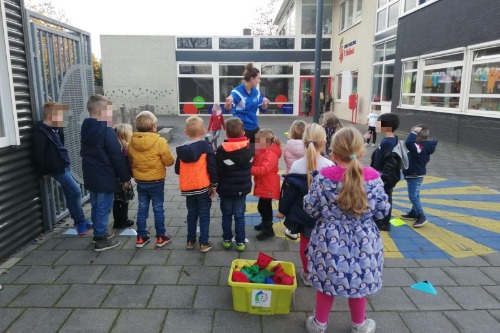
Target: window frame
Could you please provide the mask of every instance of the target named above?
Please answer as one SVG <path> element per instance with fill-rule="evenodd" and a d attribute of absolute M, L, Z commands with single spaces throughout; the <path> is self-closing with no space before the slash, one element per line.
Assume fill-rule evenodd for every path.
<path fill-rule="evenodd" d="M 339 7 L 339 34 L 340 34 L 359 24 L 362 20 L 363 12 L 362 0 L 341 0 Z M 351 25 L 349 25 L 349 16 L 350 2 L 352 5 L 352 12 Z M 361 13 L 358 18 L 358 11 L 360 2 L 361 4 Z M 342 7 L 344 7 L 344 14 L 342 14 Z M 344 27 L 342 27 L 342 22 L 344 22 Z"/>
<path fill-rule="evenodd" d="M 417 96 L 419 92 L 419 87 L 421 83 L 419 72 L 421 67 L 420 61 L 418 57 L 414 57 L 412 58 L 405 59 L 402 62 L 402 73 L 401 77 L 400 98 L 399 102 L 401 106 L 406 107 L 416 107 L 419 100 Z M 415 85 L 415 93 L 404 93 L 404 84 L 405 86 L 404 78 L 407 73 L 417 73 L 417 77 Z M 411 62 L 417 62 L 417 69 L 406 70 L 406 64 Z M 414 104 L 403 104 L 403 97 L 414 97 Z"/>
<path fill-rule="evenodd" d="M 440 0 L 428 0 L 424 3 L 423 4 L 419 4 L 415 7 L 407 11 L 405 11 L 406 3 L 407 0 L 401 0 L 400 9 L 400 18 L 407 15 L 419 10 L 436 2 Z"/>
<path fill-rule="evenodd" d="M 20 145 L 20 138 L 17 117 L 12 69 L 10 54 L 6 16 L 4 1 L 0 0 L 0 14 L 1 18 L 0 29 L 0 116 L 2 120 L 0 124 L 3 128 L 4 136 L 0 137 L 0 148 L 11 146 L 16 146 Z"/>
<path fill-rule="evenodd" d="M 388 0 L 387 3 L 379 7 L 378 6 L 378 0 L 377 3 L 377 7 L 375 17 L 375 35 L 381 34 L 393 29 L 398 26 L 398 21 L 401 16 L 401 13 L 403 0 Z M 389 11 L 390 7 L 397 4 L 398 2 L 399 4 L 398 17 L 395 24 L 390 26 L 389 25 Z M 384 26 L 385 28 L 379 31 L 377 31 L 378 27 L 378 14 L 383 11 L 386 10 L 385 22 Z"/>
<path fill-rule="evenodd" d="M 391 38 L 382 41 L 379 43 L 373 45 L 375 55 L 375 48 L 379 46 L 384 45 L 383 51 L 384 57 L 382 61 L 375 62 L 373 58 L 372 65 L 372 76 L 370 94 L 370 106 L 387 106 L 391 105 L 394 95 L 390 101 L 382 101 L 382 95 L 384 91 L 384 76 L 386 66 L 391 65 L 395 66 L 395 56 L 397 51 L 395 50 L 394 54 L 394 58 L 387 60 L 386 58 L 387 48 L 387 44 L 397 41 L 395 38 Z M 382 65 L 382 71 L 381 75 L 382 79 L 380 87 L 380 101 L 376 102 L 372 101 L 373 97 L 373 92 L 374 72 L 373 70 L 375 66 L 379 66 Z"/>

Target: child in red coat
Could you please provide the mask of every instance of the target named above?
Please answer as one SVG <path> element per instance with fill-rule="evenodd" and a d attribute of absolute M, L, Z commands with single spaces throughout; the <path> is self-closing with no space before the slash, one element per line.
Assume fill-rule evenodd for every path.
<path fill-rule="evenodd" d="M 278 200 L 280 196 L 280 180 L 278 164 L 282 153 L 280 141 L 276 138 L 272 130 L 267 128 L 259 131 L 256 135 L 256 150 L 253 164 L 251 172 L 254 177 L 254 195 L 259 197 L 258 210 L 262 219 L 262 223 L 254 228 L 260 230 L 260 234 L 256 236 L 258 240 L 264 240 L 274 236 L 273 225 L 273 218 L 272 199 Z"/>
<path fill-rule="evenodd" d="M 207 130 L 207 132 L 211 132 L 209 131 L 212 130 L 212 140 L 211 140 L 214 144 L 216 148 L 217 146 L 217 139 L 220 135 L 221 129 L 225 129 L 225 125 L 224 118 L 222 114 L 222 110 L 218 104 L 214 104 L 212 108 L 212 113 L 209 122 Z"/>

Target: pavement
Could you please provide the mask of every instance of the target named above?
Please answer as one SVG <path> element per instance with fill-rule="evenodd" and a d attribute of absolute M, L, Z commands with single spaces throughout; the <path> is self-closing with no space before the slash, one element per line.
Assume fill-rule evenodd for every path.
<path fill-rule="evenodd" d="M 229 268 L 233 259 L 256 259 L 260 250 L 279 260 L 293 262 L 297 270 L 301 268 L 298 243 L 285 239 L 282 226 L 278 220 L 274 227 L 279 236 L 264 242 L 257 242 L 252 225 L 258 223 L 254 198 L 249 195 L 247 207 L 247 251 L 243 253 L 222 250 L 220 211 L 214 201 L 210 230 L 211 240 L 217 245 L 207 254 L 185 249 L 186 223 L 185 201 L 178 189 L 178 178 L 169 167 L 165 188 L 166 229 L 173 237 L 173 243 L 163 249 L 156 250 L 151 246 L 135 250 L 133 237 L 117 236 L 122 244 L 116 249 L 99 253 L 94 252 L 90 234 L 84 237 L 70 236 L 62 234 L 73 224 L 69 218 L 0 265 L 0 332 L 225 332 L 305 332 L 304 322 L 314 309 L 315 292 L 300 281 L 291 304 L 291 314 L 265 316 L 253 315 L 233 311 L 232 291 L 228 284 Z M 367 315 L 376 320 L 379 332 L 397 333 L 470 332 L 500 332 L 500 222 L 499 204 L 500 176 L 495 158 L 441 142 L 428 167 L 428 175 L 422 193 L 423 203 L 431 223 L 417 231 L 405 224 L 383 234 L 386 256 L 382 290 L 368 299 Z M 350 332 L 350 318 L 346 300 L 338 298 L 331 314 L 328 332 Z M 260 126 L 273 128 L 283 142 L 293 117 L 261 117 Z M 160 117 L 160 126 L 177 126 L 171 144 L 172 148 L 183 142 L 182 117 Z M 406 185 L 402 181 L 395 193 L 395 215 L 407 209 Z M 421 292 L 409 286 L 424 280 L 431 282 L 437 291 L 436 295 Z M 128 215 L 135 220 L 137 213 L 137 202 L 132 202 Z M 369 148 L 362 162 L 367 162 L 373 148 Z M 90 216 L 90 205 L 86 204 L 83 209 Z M 147 226 L 154 225 L 151 213 Z"/>

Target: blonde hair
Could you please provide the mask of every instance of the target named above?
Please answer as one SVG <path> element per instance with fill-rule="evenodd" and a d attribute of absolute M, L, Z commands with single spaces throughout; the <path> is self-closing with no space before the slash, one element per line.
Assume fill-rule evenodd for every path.
<path fill-rule="evenodd" d="M 104 104 L 108 105 L 112 105 L 112 101 L 107 98 L 101 95 L 97 94 L 89 97 L 87 104 L 87 109 L 90 114 L 91 115 L 95 115 L 98 110 L 100 110 L 100 106 Z"/>
<path fill-rule="evenodd" d="M 267 128 L 263 128 L 265 129 L 261 129 L 255 136 L 256 140 L 258 138 L 265 138 L 267 143 L 270 145 L 274 144 L 281 145 L 281 144 L 278 138 L 277 138 L 272 130 L 273 129 Z"/>
<path fill-rule="evenodd" d="M 116 132 L 118 140 L 122 148 L 123 149 L 127 149 L 128 146 L 132 136 L 133 129 L 131 125 L 126 123 L 122 123 L 120 124 L 115 124 L 114 128 Z"/>
<path fill-rule="evenodd" d="M 326 144 L 326 133 L 324 128 L 316 123 L 313 123 L 306 126 L 303 136 L 303 140 L 306 151 L 307 167 L 307 176 L 308 186 L 310 186 L 312 181 L 312 177 L 311 172 L 317 170 L 317 158 L 318 152 L 321 152 L 324 148 Z"/>
<path fill-rule="evenodd" d="M 292 139 L 296 139 L 301 140 L 303 137 L 304 131 L 307 124 L 305 121 L 301 120 L 295 120 L 292 124 L 289 130 L 289 138 Z"/>
<path fill-rule="evenodd" d="M 157 124 L 157 118 L 152 112 L 148 111 L 141 111 L 136 117 L 135 121 L 135 125 L 138 131 L 141 132 L 151 132 L 155 124 Z"/>
<path fill-rule="evenodd" d="M 191 116 L 186 119 L 185 126 L 186 134 L 190 137 L 195 137 L 199 135 L 202 135 L 204 130 L 204 124 L 203 119 L 198 116 Z"/>
<path fill-rule="evenodd" d="M 343 127 L 339 120 L 334 114 L 332 111 L 327 111 L 329 112 L 325 112 L 323 116 L 323 126 L 335 129 L 336 130 L 337 130 Z"/>
<path fill-rule="evenodd" d="M 364 152 L 363 146 L 365 142 L 360 132 L 356 129 L 352 127 L 347 127 L 337 131 L 333 137 L 331 145 L 333 155 L 344 162 L 349 162 L 349 166 L 343 176 L 343 186 L 337 199 L 339 207 L 345 212 L 349 211 L 358 216 L 362 214 L 367 210 L 368 206 L 367 196 L 363 184 L 364 178 L 362 166 L 359 161 Z"/>

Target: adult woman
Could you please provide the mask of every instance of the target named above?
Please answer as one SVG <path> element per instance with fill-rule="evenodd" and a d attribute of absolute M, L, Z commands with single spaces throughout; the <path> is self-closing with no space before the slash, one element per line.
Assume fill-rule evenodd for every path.
<path fill-rule="evenodd" d="M 242 120 L 244 125 L 245 135 L 253 145 L 255 142 L 255 134 L 260 130 L 258 125 L 257 112 L 258 109 L 267 110 L 270 101 L 262 95 L 256 87 L 260 84 L 260 71 L 254 67 L 252 63 L 248 63 L 245 67 L 243 74 L 244 78 L 244 82 L 232 90 L 229 97 L 226 98 L 225 109 L 228 111 L 232 109 L 232 115 Z"/>

